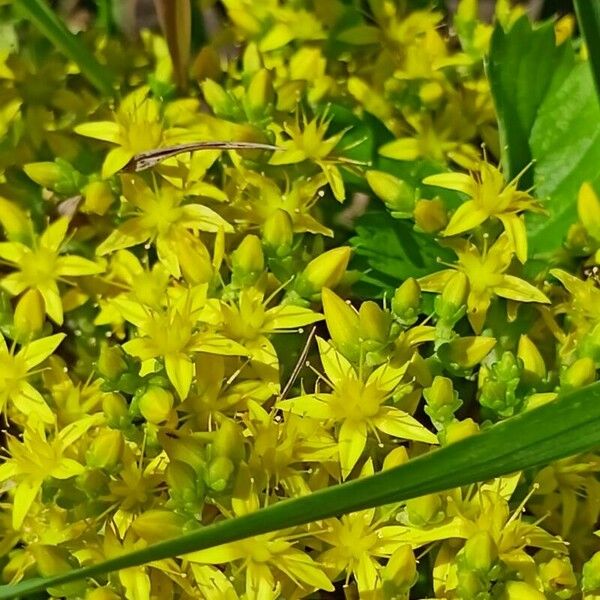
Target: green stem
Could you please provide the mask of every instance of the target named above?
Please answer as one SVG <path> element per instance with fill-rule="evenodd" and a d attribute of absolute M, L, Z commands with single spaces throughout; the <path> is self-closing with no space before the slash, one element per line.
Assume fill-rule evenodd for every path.
<path fill-rule="evenodd" d="M 106 96 L 112 96 L 114 93 L 112 76 L 108 70 L 99 63 L 90 51 L 76 36 L 72 34 L 44 0 L 15 0 L 15 6 L 27 18 L 33 23 L 35 27 L 49 39 L 60 52 L 77 64 L 82 75 L 100 92 Z"/>
<path fill-rule="evenodd" d="M 574 0 L 575 8 L 579 27 L 587 46 L 592 73 L 594 79 L 599 100 L 600 102 L 600 0 Z"/>
<path fill-rule="evenodd" d="M 175 538 L 93 565 L 50 577 L 27 580 L 15 585 L 0 586 L 0 600 L 22 596 L 84 578 L 97 576 L 128 567 L 132 567 L 241 539 L 373 507 L 380 506 L 485 480 L 545 464 L 564 457 L 588 451 L 600 445 L 600 382 L 563 396 L 555 401 L 496 425 L 486 431 L 417 458 L 399 467 L 319 491 L 304 497 L 282 501 L 264 509 L 233 519 L 228 519 Z"/>

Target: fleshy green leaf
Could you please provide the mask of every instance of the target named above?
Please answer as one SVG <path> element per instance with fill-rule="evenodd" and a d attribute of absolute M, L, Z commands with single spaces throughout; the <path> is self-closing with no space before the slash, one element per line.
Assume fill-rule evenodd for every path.
<path fill-rule="evenodd" d="M 0 586 L 0 600 L 29 594 L 76 580 L 220 545 L 228 542 L 343 514 L 417 497 L 543 465 L 558 459 L 590 450 L 600 445 L 600 382 L 565 395 L 547 404 L 502 422 L 483 432 L 417 458 L 401 466 L 313 493 L 307 496 L 283 501 L 241 517 L 225 520 L 173 539 L 127 553 L 96 565 L 88 566 L 51 577 L 30 579 L 14 585 Z"/>

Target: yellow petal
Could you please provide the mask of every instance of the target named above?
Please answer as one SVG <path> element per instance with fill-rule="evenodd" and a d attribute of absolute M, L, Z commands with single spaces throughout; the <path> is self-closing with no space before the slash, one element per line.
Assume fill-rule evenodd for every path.
<path fill-rule="evenodd" d="M 365 447 L 367 439 L 367 424 L 363 421 L 354 422 L 347 419 L 342 424 L 338 436 L 338 447 L 342 472 L 342 478 L 346 479 L 350 474 L 360 457 Z"/>
<path fill-rule="evenodd" d="M 122 224 L 115 230 L 96 248 L 96 253 L 99 257 L 117 250 L 128 248 L 144 242 L 150 237 L 150 233 L 141 218 L 137 217 L 129 220 Z"/>
<path fill-rule="evenodd" d="M 66 479 L 80 474 L 85 471 L 85 467 L 73 459 L 63 458 L 59 464 L 49 472 L 49 476 L 58 479 Z"/>
<path fill-rule="evenodd" d="M 291 548 L 281 555 L 279 564 L 281 570 L 291 575 L 293 580 L 298 581 L 304 585 L 313 588 L 331 591 L 335 589 L 333 585 L 329 579 L 313 560 L 303 551 Z"/>
<path fill-rule="evenodd" d="M 11 394 L 13 404 L 17 410 L 30 418 L 38 419 L 47 424 L 53 424 L 55 421 L 55 415 L 47 404 L 42 395 L 32 385 L 25 381 L 21 381 L 17 388 Z"/>
<path fill-rule="evenodd" d="M 416 279 L 422 291 L 429 292 L 441 293 L 447 284 L 457 272 L 453 269 L 444 269 L 418 279 Z"/>
<path fill-rule="evenodd" d="M 97 263 L 82 257 L 71 255 L 73 256 L 62 256 L 57 259 L 56 268 L 57 274 L 63 276 L 82 276 L 100 273 L 104 271 L 103 267 Z"/>
<path fill-rule="evenodd" d="M 276 402 L 276 407 L 283 411 L 320 420 L 327 420 L 333 417 L 329 402 L 331 398 L 331 394 L 317 393 L 300 396 Z"/>
<path fill-rule="evenodd" d="M 193 229 L 215 233 L 220 229 L 227 233 L 233 232 L 233 227 L 226 221 L 219 214 L 205 206 L 198 204 L 191 204 L 183 206 L 183 218 L 181 222 L 183 226 Z"/>
<path fill-rule="evenodd" d="M 24 256 L 31 253 L 31 250 L 23 244 L 16 242 L 0 242 L 0 258 L 13 263 L 19 264 Z"/>
<path fill-rule="evenodd" d="M 62 217 L 51 223 L 41 235 L 40 238 L 40 245 L 54 251 L 58 251 L 64 240 L 66 235 L 70 220 L 68 217 Z"/>
<path fill-rule="evenodd" d="M 56 284 L 53 280 L 52 282 L 42 286 L 38 284 L 37 288 L 44 300 L 46 311 L 50 318 L 60 325 L 63 323 L 63 310 L 61 298 Z"/>
<path fill-rule="evenodd" d="M 29 511 L 41 487 L 42 482 L 39 480 L 33 480 L 25 479 L 18 484 L 15 491 L 13 503 L 12 525 L 14 530 L 18 531 L 20 529 L 24 519 Z"/>
<path fill-rule="evenodd" d="M 523 217 L 520 217 L 516 214 L 501 214 L 497 217 L 500 219 L 504 226 L 505 231 L 519 261 L 524 264 L 527 259 L 528 247 L 526 226 Z"/>
<path fill-rule="evenodd" d="M 337 166 L 330 163 L 326 163 L 322 161 L 318 161 L 318 163 L 326 177 L 335 199 L 342 203 L 345 198 L 345 189 L 343 179 Z"/>
<path fill-rule="evenodd" d="M 186 355 L 180 354 L 169 354 L 164 357 L 167 376 L 177 392 L 181 400 L 186 399 L 192 382 L 193 374 L 193 363 Z"/>
<path fill-rule="evenodd" d="M 518 301 L 525 302 L 537 302 L 549 304 L 550 300 L 540 290 L 529 283 L 517 277 L 509 275 L 503 275 L 501 284 L 494 287 L 494 292 L 499 296 Z"/>
<path fill-rule="evenodd" d="M 369 386 L 374 385 L 379 390 L 386 393 L 390 393 L 397 387 L 404 376 L 408 367 L 408 363 L 403 364 L 401 367 L 396 367 L 386 363 L 377 368 L 369 377 L 366 385 Z"/>
<path fill-rule="evenodd" d="M 450 341 L 445 347 L 444 352 L 447 352 L 448 359 L 464 368 L 471 368 L 480 363 L 489 353 L 497 343 L 496 339 L 491 337 L 475 336 L 460 337 Z"/>
<path fill-rule="evenodd" d="M 20 272 L 14 272 L 6 276 L 0 281 L 0 285 L 11 295 L 18 295 L 22 293 L 29 286 L 22 273 Z"/>
<path fill-rule="evenodd" d="M 176 250 L 176 243 L 167 235 L 159 235 L 156 240 L 156 248 L 158 257 L 160 261 L 174 278 L 178 278 L 182 275 Z"/>
<path fill-rule="evenodd" d="M 324 316 L 307 308 L 289 305 L 275 307 L 266 311 L 265 318 L 263 324 L 263 329 L 266 333 L 278 330 L 301 327 L 322 320 Z"/>
<path fill-rule="evenodd" d="M 25 360 L 26 367 L 28 371 L 35 366 L 39 364 L 53 353 L 54 351 L 66 336 L 63 332 L 33 341 L 20 350 L 17 355 Z"/>
<path fill-rule="evenodd" d="M 374 422 L 377 428 L 387 434 L 398 438 L 425 442 L 431 444 L 438 444 L 438 440 L 436 436 L 415 419 L 405 412 L 393 407 L 384 407 L 381 408 L 376 420 Z"/>
<path fill-rule="evenodd" d="M 471 176 L 461 173 L 450 173 L 442 173 L 429 176 L 423 179 L 424 184 L 461 192 L 471 197 L 474 196 L 476 189 L 476 183 Z"/>
<path fill-rule="evenodd" d="M 468 319 L 474 331 L 478 334 L 482 331 L 488 309 L 491 302 L 491 293 L 486 287 L 485 289 L 478 291 L 471 290 L 468 296 L 467 301 L 468 312 L 467 313 Z M 493 290 L 497 291 L 496 286 Z"/>
<path fill-rule="evenodd" d="M 317 341 L 321 362 L 326 375 L 329 380 L 334 386 L 338 386 L 348 378 L 352 378 L 356 379 L 354 369 L 349 361 L 329 343 L 318 336 Z"/>
<path fill-rule="evenodd" d="M 238 542 L 231 542 L 214 547 L 201 550 L 184 555 L 185 560 L 195 563 L 208 564 L 226 564 L 244 557 L 245 555 L 243 545 Z"/>
<path fill-rule="evenodd" d="M 443 236 L 453 236 L 470 230 L 478 226 L 488 218 L 487 212 L 481 209 L 472 201 L 467 201 L 460 206 L 453 214 L 446 228 L 443 232 Z"/>
<path fill-rule="evenodd" d="M 120 147 L 110 150 L 105 159 L 102 168 L 102 178 L 107 179 L 123 168 L 133 157 L 133 153 Z"/>
<path fill-rule="evenodd" d="M 117 144 L 120 138 L 119 133 L 119 127 L 116 123 L 109 121 L 99 121 L 95 122 L 82 123 L 73 128 L 75 132 L 81 135 Z"/>
<path fill-rule="evenodd" d="M 123 350 L 130 355 L 139 358 L 143 361 L 158 356 L 158 351 L 148 338 L 142 337 L 134 338 L 126 342 L 122 346 Z"/>
<path fill-rule="evenodd" d="M 362 553 L 358 561 L 358 565 L 354 568 L 354 573 L 360 595 L 364 594 L 366 598 L 377 589 L 380 584 L 379 579 L 379 571 L 380 565 L 374 558 L 367 553 Z"/>
<path fill-rule="evenodd" d="M 414 138 L 401 138 L 380 146 L 378 153 L 382 156 L 398 160 L 411 161 L 415 160 L 421 157 L 422 153 L 420 147 L 419 141 Z"/>
<path fill-rule="evenodd" d="M 245 347 L 238 343 L 222 335 L 207 332 L 198 334 L 194 337 L 193 342 L 189 345 L 188 350 L 193 351 L 228 356 L 246 356 L 248 353 Z"/>

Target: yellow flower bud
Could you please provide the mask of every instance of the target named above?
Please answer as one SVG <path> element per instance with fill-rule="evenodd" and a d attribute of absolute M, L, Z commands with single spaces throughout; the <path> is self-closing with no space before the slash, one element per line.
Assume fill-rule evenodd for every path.
<path fill-rule="evenodd" d="M 470 418 L 448 424 L 445 431 L 445 445 L 447 445 L 461 440 L 479 432 L 479 425 Z"/>
<path fill-rule="evenodd" d="M 264 223 L 262 233 L 262 237 L 265 245 L 276 250 L 279 255 L 284 255 L 290 252 L 293 239 L 293 231 L 291 218 L 287 212 L 281 209 L 277 209 Z"/>
<path fill-rule="evenodd" d="M 373 170 L 366 173 L 366 178 L 369 185 L 378 197 L 393 211 L 404 214 L 409 217 L 412 213 L 415 205 L 415 192 L 413 188 L 404 181 L 386 172 Z"/>
<path fill-rule="evenodd" d="M 417 564 L 415 556 L 410 544 L 403 544 L 397 548 L 391 556 L 387 564 L 382 571 L 382 590 L 385 598 L 396 598 L 403 597 L 414 584 L 417 578 Z"/>
<path fill-rule="evenodd" d="M 100 215 L 104 215 L 115 199 L 109 184 L 103 181 L 95 181 L 88 184 L 83 190 L 84 200 L 82 206 L 82 212 L 91 213 Z"/>
<path fill-rule="evenodd" d="M 171 491 L 180 496 L 188 495 L 193 496 L 195 493 L 198 477 L 194 469 L 186 463 L 178 460 L 172 460 L 168 465 L 166 469 L 166 477 L 168 485 Z"/>
<path fill-rule="evenodd" d="M 211 446 L 211 457 L 223 456 L 227 457 L 236 462 L 241 461 L 244 457 L 244 436 L 241 427 L 230 419 L 222 419 Z"/>
<path fill-rule="evenodd" d="M 416 226 L 423 231 L 427 233 L 435 233 L 445 228 L 448 222 L 448 214 L 442 201 L 438 199 L 430 200 L 421 199 L 416 202 L 414 210 L 414 217 Z"/>
<path fill-rule="evenodd" d="M 561 376 L 561 389 L 564 391 L 575 389 L 591 384 L 595 380 L 596 374 L 596 368 L 593 359 L 589 357 L 584 357 L 575 361 Z"/>
<path fill-rule="evenodd" d="M 445 286 L 442 292 L 441 298 L 446 305 L 455 309 L 465 304 L 469 289 L 469 283 L 466 274 L 461 271 L 456 271 Z"/>
<path fill-rule="evenodd" d="M 511 581 L 506 583 L 504 593 L 501 600 L 545 600 L 546 596 L 525 582 L 517 581 Z"/>
<path fill-rule="evenodd" d="M 31 288 L 23 294 L 17 303 L 14 314 L 14 324 L 15 334 L 18 340 L 28 340 L 40 332 L 45 322 L 45 304 L 41 295 L 37 289 Z"/>
<path fill-rule="evenodd" d="M 167 510 L 148 510 L 140 515 L 133 523 L 132 527 L 136 534 L 146 541 L 152 543 L 176 537 L 181 535 L 186 520 L 183 516 Z"/>
<path fill-rule="evenodd" d="M 231 257 L 234 274 L 234 276 L 242 283 L 250 279 L 252 283 L 263 273 L 265 264 L 264 256 L 260 239 L 255 235 L 247 235 L 232 254 Z"/>
<path fill-rule="evenodd" d="M 273 102 L 274 96 L 274 91 L 271 76 L 268 70 L 262 68 L 255 72 L 248 86 L 245 97 L 249 109 L 254 113 L 259 113 L 265 110 L 266 107 Z"/>
<path fill-rule="evenodd" d="M 520 336 L 518 346 L 517 355 L 523 362 L 523 366 L 525 373 L 533 374 L 538 378 L 543 379 L 546 375 L 546 368 L 544 360 L 539 351 L 535 345 L 526 334 Z"/>
<path fill-rule="evenodd" d="M 118 425 L 121 419 L 126 419 L 128 416 L 128 407 L 124 398 L 116 393 L 110 393 L 105 395 L 102 404 L 103 411 L 106 416 L 109 423 Z"/>
<path fill-rule="evenodd" d="M 121 597 L 111 590 L 107 588 L 96 588 L 96 589 L 88 591 L 85 597 L 85 600 L 120 600 Z"/>
<path fill-rule="evenodd" d="M 412 324 L 416 321 L 420 307 L 421 297 L 421 290 L 417 280 L 411 277 L 403 282 L 396 290 L 391 304 L 392 310 L 395 316 L 404 324 L 408 325 Z"/>
<path fill-rule="evenodd" d="M 430 494 L 428 495 L 406 501 L 406 508 L 408 519 L 411 525 L 420 527 L 437 522 L 443 517 L 442 506 L 442 502 L 438 494 Z"/>
<path fill-rule="evenodd" d="M 242 58 L 243 70 L 244 73 L 254 73 L 258 70 L 263 66 L 261 55 L 259 51 L 256 43 L 251 42 L 246 45 Z"/>
<path fill-rule="evenodd" d="M 438 103 L 438 102 L 442 97 L 444 93 L 443 87 L 436 81 L 430 81 L 420 86 L 419 92 L 419 98 L 426 106 L 430 107 Z"/>
<path fill-rule="evenodd" d="M 359 317 L 355 310 L 328 288 L 323 288 L 322 293 L 323 311 L 328 329 L 332 340 L 341 353 L 353 360 L 357 358 L 360 350 L 359 343 Z"/>
<path fill-rule="evenodd" d="M 93 440 L 86 454 L 86 461 L 89 466 L 104 469 L 111 470 L 119 463 L 124 445 L 123 437 L 120 431 L 111 429 L 105 429 Z"/>
<path fill-rule="evenodd" d="M 235 470 L 235 467 L 232 461 L 228 458 L 221 456 L 211 462 L 205 477 L 205 481 L 208 487 L 215 491 L 220 492 L 225 490 L 228 486 Z"/>
<path fill-rule="evenodd" d="M 110 345 L 104 341 L 101 346 L 99 356 L 97 363 L 97 369 L 100 375 L 101 375 L 107 379 L 113 380 L 117 378 L 126 370 L 127 366 L 124 358 L 124 354 L 120 347 L 115 345 Z"/>
<path fill-rule="evenodd" d="M 542 581 L 546 590 L 551 591 L 556 591 L 565 588 L 573 587 L 577 585 L 577 579 L 574 573 L 570 560 L 566 557 L 553 557 L 546 563 L 541 564 L 538 569 Z"/>
<path fill-rule="evenodd" d="M 382 309 L 374 301 L 365 301 L 360 306 L 358 315 L 361 338 L 376 341 L 382 343 L 386 343 L 389 337 L 391 322 L 391 315 Z"/>
<path fill-rule="evenodd" d="M 484 530 L 480 530 L 468 539 L 465 544 L 463 552 L 465 561 L 467 565 L 471 570 L 486 573 L 491 569 L 498 556 L 498 549 L 494 540 L 488 531 Z"/>
<path fill-rule="evenodd" d="M 300 277 L 300 289 L 299 291 L 302 296 L 308 296 L 320 292 L 322 288 L 332 288 L 339 284 L 345 274 L 352 250 L 346 246 L 330 250 L 318 256 L 307 265 Z"/>
<path fill-rule="evenodd" d="M 448 378 L 440 376 L 436 376 L 433 381 L 431 386 L 423 391 L 423 392 L 428 404 L 433 407 L 439 407 L 455 404 L 455 393 L 453 387 L 452 381 Z"/>
<path fill-rule="evenodd" d="M 158 424 L 166 421 L 170 414 L 174 404 L 174 398 L 172 393 L 158 386 L 149 386 L 147 390 L 143 393 L 139 399 L 139 408 L 141 413 L 147 421 L 154 424 Z"/>
<path fill-rule="evenodd" d="M 206 102 L 217 116 L 227 116 L 232 112 L 233 104 L 231 97 L 227 93 L 218 83 L 210 79 L 206 79 L 201 85 L 202 92 Z"/>

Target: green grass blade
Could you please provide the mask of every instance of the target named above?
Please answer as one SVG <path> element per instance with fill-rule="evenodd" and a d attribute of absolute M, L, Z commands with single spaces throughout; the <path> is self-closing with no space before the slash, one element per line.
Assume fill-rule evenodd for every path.
<path fill-rule="evenodd" d="M 557 459 L 589 450 L 600 445 L 600 382 L 565 395 L 553 402 L 501 423 L 480 434 L 415 459 L 404 465 L 375 475 L 322 490 L 301 498 L 287 500 L 250 514 L 220 522 L 189 534 L 114 558 L 99 564 L 78 569 L 53 577 L 27 580 L 15 585 L 0 586 L 0 600 L 22 596 L 87 577 L 94 577 L 112 571 L 178 555 L 259 534 L 363 509 L 408 499 L 492 478 L 524 469 L 542 465 Z"/>
<path fill-rule="evenodd" d="M 597 0 L 575 0 L 574 3 L 579 27 L 586 43 L 588 51 L 590 64 L 596 87 L 596 91 L 600 100 L 600 2 Z"/>
<path fill-rule="evenodd" d="M 112 96 L 114 92 L 111 73 L 98 62 L 89 50 L 76 36 L 72 34 L 44 0 L 15 0 L 15 6 L 25 17 L 33 23 L 36 28 L 50 40 L 55 47 L 67 57 L 77 64 L 83 76 L 105 96 Z"/>

